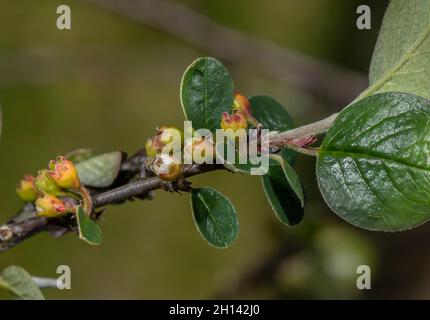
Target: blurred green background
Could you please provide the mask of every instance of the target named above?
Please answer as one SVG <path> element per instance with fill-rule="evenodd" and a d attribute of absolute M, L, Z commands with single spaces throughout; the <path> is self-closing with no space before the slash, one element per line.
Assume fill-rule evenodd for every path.
<path fill-rule="evenodd" d="M 428 238 L 429 226 L 397 234 L 377 234 L 360 230 L 341 220 L 326 207 L 317 189 L 314 173 L 314 159 L 300 156 L 296 167 L 306 188 L 309 199 L 303 223 L 294 228 L 287 228 L 277 221 L 262 192 L 259 178 L 216 172 L 193 178 L 196 186 L 211 185 L 233 200 L 240 217 L 240 233 L 238 241 L 229 249 L 217 250 L 207 245 L 200 237 L 194 226 L 189 207 L 189 197 L 157 191 L 155 201 L 135 202 L 109 208 L 101 223 L 105 242 L 99 247 L 87 246 L 73 234 L 57 239 L 41 234 L 0 255 L 0 269 L 12 264 L 21 265 L 33 275 L 55 278 L 57 265 L 70 265 L 72 272 L 72 290 L 48 289 L 44 291 L 47 298 L 65 299 L 258 298 L 430 298 L 430 289 L 425 280 L 429 277 L 430 254 L 418 250 Z M 147 24 L 136 22 L 86 1 L 27 1 L 0 0 L 0 97 L 4 113 L 4 124 L 0 146 L 0 220 L 5 221 L 22 206 L 15 194 L 15 185 L 23 174 L 35 172 L 56 156 L 81 147 L 93 148 L 98 153 L 116 150 L 132 153 L 142 147 L 157 125 L 164 124 L 182 125 L 183 117 L 179 102 L 179 84 L 183 71 L 196 57 L 213 54 Z M 356 9 L 363 1 L 321 0 L 293 1 L 209 0 L 188 0 L 182 2 L 187 7 L 208 17 L 217 23 L 344 68 L 366 73 L 387 1 L 364 1 L 372 10 L 372 30 L 358 31 L 355 25 Z M 341 109 L 341 105 L 316 97 L 239 62 L 225 61 L 235 80 L 235 86 L 246 95 L 269 94 L 284 104 L 298 125 L 314 121 Z M 372 290 L 364 292 L 356 289 L 356 269 L 361 263 L 372 267 Z M 56 7 L 67 3 L 72 11 L 72 30 L 61 31 L 56 28 Z"/>

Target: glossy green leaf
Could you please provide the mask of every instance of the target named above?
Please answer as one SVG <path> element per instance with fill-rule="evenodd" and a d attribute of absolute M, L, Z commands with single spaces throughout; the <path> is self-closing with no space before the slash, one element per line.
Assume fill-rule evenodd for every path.
<path fill-rule="evenodd" d="M 254 96 L 249 99 L 250 100 L 253 115 L 264 127 L 272 131 L 277 131 L 281 132 L 289 130 L 294 128 L 295 126 L 293 121 L 286 109 L 278 102 L 273 98 L 269 96 Z M 296 157 L 296 153 L 291 150 L 285 149 L 281 151 L 283 157 L 287 158 L 290 163 L 294 163 Z"/>
<path fill-rule="evenodd" d="M 40 290 L 29 274 L 22 268 L 18 266 L 11 266 L 6 268 L 1 272 L 0 277 L 0 288 L 4 288 L 14 295 L 21 299 L 28 300 L 45 300 Z"/>
<path fill-rule="evenodd" d="M 286 179 L 286 175 L 281 165 L 276 161 L 270 159 L 269 173 L 261 177 L 262 181 L 262 185 L 266 196 L 274 212 L 281 222 L 287 225 L 292 226 L 298 224 L 303 219 L 304 209 L 303 211 L 304 196 L 301 201 Z M 249 99 L 251 104 L 253 115 L 266 128 L 273 131 L 286 131 L 294 128 L 294 124 L 286 109 L 272 97 L 266 96 L 254 96 Z M 296 155 L 295 151 L 284 149 L 278 155 L 289 163 L 288 167 L 295 162 Z M 297 184 L 295 189 L 299 190 Z M 300 184 L 300 191 L 302 189 Z"/>
<path fill-rule="evenodd" d="M 208 57 L 204 57 L 196 60 L 188 67 L 183 76 L 181 84 L 180 97 L 184 113 L 187 119 L 191 121 L 194 129 L 204 128 L 213 131 L 220 128 L 221 116 L 222 112 L 230 112 L 233 104 L 233 83 L 229 73 L 223 64 L 214 58 Z"/>
<path fill-rule="evenodd" d="M 97 187 L 101 188 L 110 186 L 115 180 L 118 176 L 122 160 L 122 152 L 117 151 L 96 156 L 86 160 L 80 162 L 75 165 L 78 171 L 81 182 L 86 186 L 93 187 Z"/>
<path fill-rule="evenodd" d="M 270 167 L 268 175 L 262 176 L 262 186 L 271 207 L 278 219 L 283 223 L 289 226 L 293 226 L 296 225 L 302 221 L 304 214 L 304 210 L 299 200 L 292 191 L 289 185 L 287 184 L 282 172 L 280 172 L 280 166 L 276 166 L 274 167 Z"/>
<path fill-rule="evenodd" d="M 231 245 L 236 240 L 239 229 L 239 225 L 237 215 L 235 209 L 229 199 L 219 192 L 212 188 L 202 188 L 198 189 L 193 189 L 191 193 L 191 198 L 192 210 L 195 223 L 199 231 L 203 237 L 210 244 L 218 248 L 225 248 Z"/>
<path fill-rule="evenodd" d="M 286 158 L 285 160 L 281 155 L 271 155 L 271 158 L 278 162 L 280 164 L 286 179 L 288 183 L 292 190 L 298 198 L 300 201 L 302 207 L 304 207 L 304 194 L 303 190 L 302 185 L 298 176 L 294 170 L 288 162 Z"/>
<path fill-rule="evenodd" d="M 354 225 L 371 230 L 394 231 L 408 229 L 423 223 L 430 218 L 430 101 L 420 97 L 404 93 L 383 93 L 366 98 L 352 105 L 340 113 L 322 144 L 317 163 L 317 177 L 320 189 L 327 203 L 338 215 Z"/>
<path fill-rule="evenodd" d="M 100 245 L 102 242 L 102 232 L 98 225 L 85 213 L 83 207 L 78 207 L 76 216 L 78 225 L 79 234 L 79 238 L 92 245 Z"/>
<path fill-rule="evenodd" d="M 404 92 L 411 93 L 428 98 L 430 98 L 430 0 L 392 0 L 389 5 L 384 17 L 382 25 L 374 51 L 370 68 L 370 86 L 357 100 L 377 93 L 386 92 Z"/>

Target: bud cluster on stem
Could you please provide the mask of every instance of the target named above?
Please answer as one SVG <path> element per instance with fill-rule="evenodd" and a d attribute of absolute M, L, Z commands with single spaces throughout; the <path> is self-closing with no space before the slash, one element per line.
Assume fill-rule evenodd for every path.
<path fill-rule="evenodd" d="M 91 211 L 91 198 L 88 199 L 88 195 L 85 187 L 81 184 L 77 170 L 74 164 L 69 160 L 64 157 L 60 156 L 55 160 L 50 161 L 48 169 L 43 169 L 39 171 L 37 177 L 26 175 L 17 188 L 17 194 L 24 202 L 34 202 L 37 210 L 36 215 L 51 218 L 70 213 L 76 213 L 76 208 L 68 202 L 62 200 L 62 198 L 72 195 L 75 197 L 80 195 L 80 199 L 89 212 Z"/>

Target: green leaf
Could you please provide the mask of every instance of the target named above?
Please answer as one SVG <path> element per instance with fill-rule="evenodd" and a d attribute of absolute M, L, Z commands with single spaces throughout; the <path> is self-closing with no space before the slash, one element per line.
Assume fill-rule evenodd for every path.
<path fill-rule="evenodd" d="M 213 131 L 220 128 L 221 116 L 222 112 L 230 112 L 232 107 L 234 94 L 233 89 L 233 83 L 229 73 L 223 64 L 214 58 L 208 57 L 204 57 L 196 60 L 188 67 L 183 76 L 181 84 L 180 95 L 182 107 L 187 120 L 191 120 L 194 129 L 204 128 Z"/>
<path fill-rule="evenodd" d="M 285 171 L 277 161 L 270 159 L 269 173 L 261 177 L 262 181 L 262 185 L 266 196 L 274 212 L 281 222 L 287 225 L 292 226 L 300 223 L 303 218 L 304 210 L 303 210 L 304 196 L 300 196 L 303 200 L 301 200 L 286 179 Z M 286 131 L 294 128 L 294 123 L 290 116 L 284 107 L 274 99 L 268 96 L 254 96 L 249 99 L 251 104 L 253 115 L 264 127 L 274 131 Z M 284 166 L 290 174 L 290 164 L 294 163 L 296 158 L 296 154 L 293 150 L 284 149 L 278 154 L 282 159 L 287 162 L 288 167 Z M 299 188 L 294 182 L 296 190 L 302 190 L 301 184 Z M 303 195 L 303 192 L 297 191 L 299 194 Z M 294 180 L 291 173 L 289 177 Z"/>
<path fill-rule="evenodd" d="M 237 215 L 233 206 L 229 199 L 219 192 L 212 188 L 201 188 L 199 189 L 193 189 L 191 193 L 191 201 L 194 220 L 199 231 L 203 237 L 210 244 L 218 248 L 225 248 L 231 245 L 236 239 L 238 234 L 239 226 Z"/>
<path fill-rule="evenodd" d="M 372 59 L 369 76 L 370 80 L 370 87 L 357 98 L 356 101 L 363 98 L 377 93 L 386 92 L 406 92 L 430 98 L 430 0 L 392 0 L 385 14 Z"/>
<path fill-rule="evenodd" d="M 78 171 L 81 182 L 86 186 L 92 187 L 96 187 L 101 188 L 110 186 L 114 182 L 118 175 L 120 168 L 122 160 L 122 153 L 118 151 L 112 152 L 93 157 L 89 159 L 80 162 L 75 165 Z"/>
<path fill-rule="evenodd" d="M 280 166 L 270 167 L 268 175 L 262 176 L 262 183 L 265 194 L 272 209 L 280 221 L 288 226 L 292 226 L 296 225 L 302 221 L 304 213 L 304 210 L 300 202 L 286 182 L 282 172 L 279 172 Z"/>
<path fill-rule="evenodd" d="M 430 218 L 430 101 L 414 95 L 403 93 L 383 93 L 366 98 L 352 105 L 341 112 L 328 132 L 318 156 L 316 172 L 320 189 L 327 203 L 338 215 L 354 225 L 370 230 L 394 231 L 408 229 L 423 223 Z"/>
<path fill-rule="evenodd" d="M 254 96 L 249 99 L 250 100 L 253 115 L 264 127 L 272 131 L 277 131 L 281 132 L 289 130 L 295 127 L 294 123 L 292 119 L 285 108 L 273 98 L 269 96 Z M 287 157 L 289 163 L 294 163 L 296 156 L 296 152 L 291 150 L 285 149 L 281 151 L 283 157 Z"/>
<path fill-rule="evenodd" d="M 304 207 L 304 195 L 302 185 L 298 176 L 286 159 L 279 155 L 271 155 L 271 158 L 278 162 L 281 166 L 286 179 L 288 183 L 292 190 L 293 191 L 300 201 L 302 207 Z"/>
<path fill-rule="evenodd" d="M 16 266 L 11 266 L 4 269 L 0 275 L 0 287 L 4 288 L 16 296 L 22 299 L 27 300 L 45 300 L 40 290 L 32 278 L 23 268 Z"/>
<path fill-rule="evenodd" d="M 91 245 L 100 245 L 102 242 L 102 232 L 98 225 L 85 213 L 83 207 L 78 207 L 76 217 L 77 215 L 77 220 L 79 232 L 79 238 L 84 241 Z"/>

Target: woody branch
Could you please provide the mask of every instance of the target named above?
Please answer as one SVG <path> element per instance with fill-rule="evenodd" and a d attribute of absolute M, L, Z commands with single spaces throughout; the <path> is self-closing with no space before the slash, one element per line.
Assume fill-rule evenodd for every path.
<path fill-rule="evenodd" d="M 114 204 L 119 204 L 136 198 L 145 199 L 151 198 L 150 192 L 164 187 L 163 180 L 156 176 L 149 177 L 131 181 L 131 178 L 139 174 L 146 157 L 143 150 L 122 162 L 121 171 L 116 182 L 111 188 L 106 190 L 90 189 L 94 209 L 99 209 L 107 205 Z M 53 218 L 40 217 L 35 215 L 35 205 L 30 203 L 26 205 L 6 223 L 0 226 L 0 252 L 4 252 L 25 240 L 43 231 L 49 232 L 53 237 L 58 237 L 72 231 L 76 231 L 76 226 L 73 216 Z M 270 137 L 270 146 L 280 148 L 289 148 L 305 154 L 316 155 L 317 149 L 303 147 L 297 146 L 297 141 L 325 133 L 333 122 L 337 115 L 335 114 L 327 118 L 317 122 L 294 129 L 276 134 Z M 210 171 L 221 170 L 225 170 L 224 166 L 220 164 L 196 164 L 184 171 L 184 177 L 187 178 L 197 175 L 203 174 Z M 178 184 L 176 189 L 186 191 L 189 187 Z M 97 216 L 101 215 L 103 211 L 98 211 Z"/>

